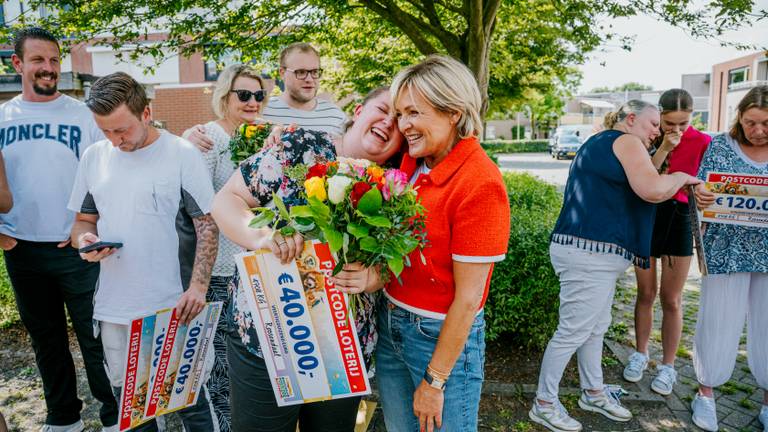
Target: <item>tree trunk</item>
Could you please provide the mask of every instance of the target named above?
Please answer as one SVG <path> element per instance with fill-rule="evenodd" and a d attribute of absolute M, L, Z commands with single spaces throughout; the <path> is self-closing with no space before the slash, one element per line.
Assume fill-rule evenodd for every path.
<path fill-rule="evenodd" d="M 490 47 L 497 13 L 501 0 L 468 0 L 469 10 L 466 50 L 463 54 L 464 58 L 462 60 L 474 74 L 477 80 L 482 99 L 481 114 L 484 117 L 489 105 L 488 97 L 489 73 Z"/>

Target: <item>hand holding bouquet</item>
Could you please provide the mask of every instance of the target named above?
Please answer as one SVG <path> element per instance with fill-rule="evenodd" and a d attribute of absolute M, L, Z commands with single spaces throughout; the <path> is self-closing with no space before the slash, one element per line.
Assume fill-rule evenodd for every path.
<path fill-rule="evenodd" d="M 419 202 L 415 191 L 409 183 L 405 173 L 396 169 L 385 169 L 366 160 L 339 158 L 337 161 L 295 168 L 293 175 L 304 177 L 304 194 L 307 199 L 307 205 L 295 206 L 288 210 L 277 195 L 273 196 L 279 213 L 261 207 L 250 226 L 257 228 L 268 225 L 276 218 L 285 225 L 280 230 L 283 235 L 290 235 L 299 230 L 305 237 L 325 241 L 339 259 L 333 274 L 339 273 L 345 264 L 359 262 L 368 267 L 384 265 L 397 277 L 406 265 L 410 265 L 408 255 L 417 248 L 425 246 L 426 238 L 424 227 L 424 208 Z"/>

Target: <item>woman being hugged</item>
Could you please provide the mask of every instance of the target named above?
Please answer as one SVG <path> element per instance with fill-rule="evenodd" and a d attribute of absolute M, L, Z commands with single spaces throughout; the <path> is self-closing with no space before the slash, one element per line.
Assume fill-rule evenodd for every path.
<path fill-rule="evenodd" d="M 395 156 L 401 149 L 403 138 L 397 130 L 391 108 L 388 88 L 379 88 L 370 93 L 354 112 L 354 120 L 340 139 L 332 141 L 326 133 L 300 129 L 282 135 L 278 143 L 266 147 L 241 163 L 214 199 L 212 213 L 222 233 L 240 246 L 248 250 L 269 249 L 285 263 L 295 259 L 303 250 L 304 239 L 299 233 L 286 238 L 271 228 L 253 229 L 248 226 L 254 216 L 250 209 L 255 207 L 274 206 L 272 195 L 277 194 L 288 207 L 304 204 L 301 182 L 289 176 L 284 168 L 300 164 L 325 163 L 340 156 L 370 160 L 381 165 Z M 283 407 L 277 406 L 268 372 L 259 345 L 254 319 L 248 308 L 243 286 L 236 275 L 230 286 L 230 305 L 225 317 L 229 327 L 227 346 L 227 358 L 229 363 L 230 391 L 233 430 L 261 432 L 278 431 L 294 432 L 298 422 L 302 431 L 350 431 L 354 429 L 360 397 L 347 398 Z M 372 354 L 376 340 L 373 312 L 375 306 L 369 296 L 361 295 L 356 322 L 366 364 L 370 370 Z M 358 293 L 355 282 L 345 281 L 338 284 Z M 346 271 L 337 275 L 343 277 Z"/>
<path fill-rule="evenodd" d="M 693 242 L 687 192 L 681 189 L 671 198 L 657 205 L 652 235 L 650 269 L 634 266 L 637 278 L 638 294 L 635 311 L 636 352 L 631 355 L 623 374 L 626 381 L 639 382 L 649 362 L 648 345 L 653 322 L 653 308 L 657 290 L 660 294 L 663 314 L 661 331 L 663 352 L 662 364 L 657 367 L 658 374 L 651 383 L 651 389 L 662 395 L 670 395 L 677 378 L 674 363 L 682 331 L 682 292 L 689 270 L 693 253 Z M 693 108 L 693 97 L 684 89 L 671 89 L 662 94 L 659 101 L 661 112 L 660 130 L 661 136 L 657 139 L 658 147 L 653 157 L 654 166 L 666 165 L 665 173 L 683 172 L 696 176 L 702 158 L 711 138 L 690 125 Z M 661 284 L 657 284 L 657 258 L 661 258 Z"/>
<path fill-rule="evenodd" d="M 587 140 L 572 163 L 561 211 L 552 235 L 550 253 L 553 266 L 560 280 L 560 300 L 558 328 L 548 344 L 542 362 L 537 394 L 529 414 L 532 420 L 554 431 L 579 431 L 582 427 L 578 421 L 570 417 L 558 399 L 559 384 L 565 368 L 573 354 L 577 352 L 582 392 L 578 404 L 583 410 L 598 412 L 615 421 L 629 421 L 633 416 L 604 385 L 601 364 L 603 337 L 611 322 L 611 309 L 617 278 L 633 263 L 646 269 L 649 265 L 651 234 L 655 203 L 670 199 L 683 185 L 700 183 L 697 179 L 682 172 L 660 175 L 652 163 L 648 151 L 652 141 L 659 135 L 659 111 L 655 106 L 639 100 L 630 100 L 605 118 L 606 129 Z"/>
<path fill-rule="evenodd" d="M 446 56 L 431 56 L 422 62 L 399 72 L 392 85 L 392 98 L 400 130 L 408 142 L 408 154 L 404 156 L 402 167 L 417 187 L 419 197 L 426 210 L 426 231 L 428 247 L 409 256 L 410 266 L 405 268 L 399 278 L 392 277 L 380 301 L 378 313 L 379 339 L 376 354 L 378 382 L 387 430 L 406 432 L 424 430 L 477 431 L 477 417 L 482 384 L 485 346 L 483 307 L 488 291 L 493 264 L 504 259 L 509 236 L 510 218 L 508 198 L 499 170 L 482 150 L 478 139 L 482 125 L 480 114 L 481 98 L 475 78 L 463 64 Z"/>
<path fill-rule="evenodd" d="M 768 247 L 768 228 L 708 223 L 703 238 L 708 273 L 702 280 L 700 303 L 694 341 L 694 365 L 700 389 L 692 403 L 693 421 L 699 427 L 708 431 L 717 431 L 718 427 L 713 388 L 726 383 L 731 375 L 735 364 L 745 320 L 747 324 L 747 356 L 750 369 L 758 384 L 764 391 L 763 405 L 758 418 L 768 431 L 768 262 L 765 258 Z M 736 120 L 729 132 L 715 136 L 703 158 L 698 178 L 705 180 L 709 172 L 720 172 L 768 176 L 768 86 L 758 86 L 749 91 L 738 104 Z M 696 186 L 695 195 L 700 209 L 714 204 L 715 196 L 703 184 Z"/>

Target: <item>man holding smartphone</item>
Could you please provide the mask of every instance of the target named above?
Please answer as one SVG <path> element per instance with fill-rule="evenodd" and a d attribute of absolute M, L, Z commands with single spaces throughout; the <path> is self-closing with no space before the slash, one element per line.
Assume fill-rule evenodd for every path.
<path fill-rule="evenodd" d="M 214 192 L 205 162 L 200 152 L 189 142 L 151 126 L 151 110 L 143 87 L 126 73 L 118 72 L 101 78 L 93 84 L 87 104 L 107 139 L 95 144 L 83 155 L 68 207 L 77 213 L 70 237 L 77 248 L 82 248 L 101 241 L 119 243 L 81 254 L 84 260 L 102 263 L 94 307 L 94 320 L 99 321 L 109 379 L 117 390 L 123 385 L 129 326 L 131 319 L 175 306 L 181 322 L 187 323 L 202 310 L 218 245 L 218 230 L 209 213 Z M 213 431 L 215 422 L 206 389 L 200 396 L 197 405 L 178 411 L 187 431 Z M 157 430 L 153 420 L 133 430 Z"/>
<path fill-rule="evenodd" d="M 79 344 L 91 393 L 101 402 L 100 419 L 106 430 L 116 430 L 118 410 L 103 365 L 103 348 L 92 327 L 93 295 L 99 272 L 99 264 L 82 261 L 75 250 L 67 246 L 74 215 L 67 206 L 79 160 L 85 150 L 103 137 L 87 107 L 81 102 L 60 93 L 57 88 L 61 67 L 60 49 L 56 37 L 41 28 L 24 28 L 16 34 L 12 64 L 21 78 L 23 93 L 0 106 L 0 144 L 14 205 L 7 214 L 0 215 L 0 243 L 21 319 L 30 336 L 42 382 L 47 412 L 42 432 L 79 432 L 85 428 L 80 416 L 83 403 L 78 397 L 76 373 L 68 337 L 67 312 Z"/>

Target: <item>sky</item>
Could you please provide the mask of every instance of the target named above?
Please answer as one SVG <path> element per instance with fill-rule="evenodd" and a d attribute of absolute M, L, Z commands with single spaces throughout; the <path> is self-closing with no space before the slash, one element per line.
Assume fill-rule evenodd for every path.
<path fill-rule="evenodd" d="M 718 41 L 695 40 L 680 29 L 644 16 L 638 16 L 627 19 L 618 19 L 610 21 L 618 33 L 625 35 L 636 35 L 632 51 L 626 51 L 617 46 L 604 48 L 605 52 L 594 52 L 589 60 L 580 68 L 583 75 L 580 87 L 581 92 L 604 86 L 615 87 L 627 82 L 637 82 L 651 86 L 655 89 L 661 90 L 681 86 L 681 74 L 711 72 L 713 65 L 758 51 L 740 51 L 731 47 L 721 47 Z M 748 43 L 761 43 L 768 46 L 768 20 L 762 20 L 758 26 L 727 34 L 723 39 Z M 768 0 L 757 2 L 759 6 L 766 7 Z"/>

